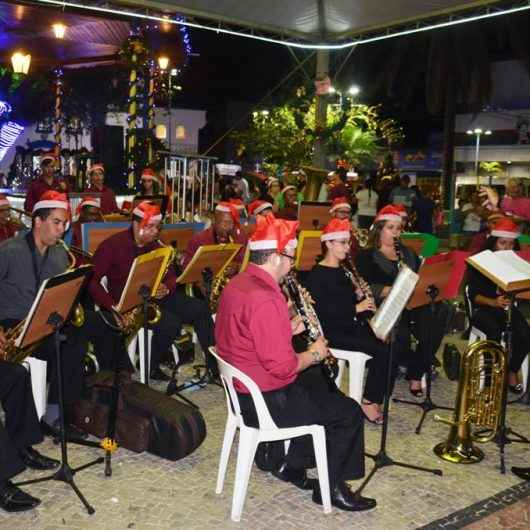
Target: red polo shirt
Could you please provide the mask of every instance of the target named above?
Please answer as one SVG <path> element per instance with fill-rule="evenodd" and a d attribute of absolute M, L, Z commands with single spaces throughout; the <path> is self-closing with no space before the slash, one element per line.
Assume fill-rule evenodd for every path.
<path fill-rule="evenodd" d="M 291 344 L 292 333 L 287 304 L 278 284 L 269 274 L 257 266 L 250 263 L 245 271 L 235 276 L 224 289 L 221 296 L 215 326 L 216 349 L 221 357 L 253 379 L 262 391 L 277 390 L 296 380 L 298 360 Z M 248 393 L 247 389 L 236 381 L 236 389 L 241 392 Z"/>
<path fill-rule="evenodd" d="M 65 191 L 60 188 L 59 181 L 55 178 L 50 186 L 43 178 L 39 178 L 39 179 L 32 181 L 28 188 L 26 192 L 26 198 L 24 204 L 24 210 L 31 214 L 34 206 L 38 201 L 44 192 L 51 190 L 59 191 L 64 193 Z"/>
<path fill-rule="evenodd" d="M 95 253 L 92 261 L 93 265 L 93 272 L 88 289 L 95 303 L 104 309 L 109 310 L 114 305 L 118 303 L 129 274 L 132 263 L 136 257 L 161 247 L 157 242 L 141 247 L 136 246 L 133 235 L 132 228 L 125 231 L 120 232 L 110 237 L 101 243 Z M 171 266 L 163 282 L 172 293 L 175 289 L 176 283 L 176 274 Z M 102 287 L 100 282 L 103 276 L 107 276 L 107 291 Z"/>
<path fill-rule="evenodd" d="M 182 266 L 185 268 L 191 260 L 200 246 L 218 244 L 213 227 L 202 231 L 195 234 L 188 244 L 182 259 Z M 248 238 L 242 229 L 235 229 L 232 235 L 234 242 L 243 246 L 233 260 L 236 262 L 242 263 Z"/>
<path fill-rule="evenodd" d="M 89 192 L 100 193 L 100 210 L 103 215 L 119 212 L 119 209 L 116 200 L 115 195 L 112 189 L 105 186 L 100 189 L 91 186 L 85 191 Z"/>

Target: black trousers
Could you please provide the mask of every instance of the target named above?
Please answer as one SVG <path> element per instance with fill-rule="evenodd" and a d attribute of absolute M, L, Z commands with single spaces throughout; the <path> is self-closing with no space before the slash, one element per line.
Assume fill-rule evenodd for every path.
<path fill-rule="evenodd" d="M 314 424 L 325 426 L 329 478 L 331 487 L 342 481 L 362 478 L 365 474 L 364 455 L 364 432 L 363 413 L 358 403 L 346 396 L 338 388 L 331 389 L 319 367 L 311 367 L 300 374 L 294 382 L 278 390 L 263 393 L 264 398 L 273 419 L 279 427 L 291 427 Z M 312 439 L 309 435 L 292 439 L 286 459 L 289 465 L 297 469 L 314 467 L 315 462 Z M 258 421 L 252 398 L 247 394 L 238 394 L 244 421 L 251 426 L 258 426 Z"/>
<path fill-rule="evenodd" d="M 512 355 L 508 363 L 508 370 L 515 373 L 518 372 L 524 359 L 530 350 L 530 327 L 518 308 L 513 308 L 512 313 Z M 472 324 L 485 333 L 488 339 L 498 342 L 500 342 L 502 334 L 505 330 L 507 313 L 503 309 L 484 307 L 478 307 L 474 312 L 472 316 Z"/>
<path fill-rule="evenodd" d="M 187 324 L 193 325 L 202 349 L 205 354 L 208 368 L 218 373 L 217 365 L 213 357 L 209 354 L 208 347 L 215 345 L 214 330 L 214 325 L 208 305 L 205 301 L 187 296 L 184 292 L 178 290 L 158 302 L 162 313 L 160 322 L 153 327 L 153 336 L 151 358 L 151 369 L 158 367 L 162 357 L 169 349 L 173 341 L 180 336 L 182 325 Z"/>
<path fill-rule="evenodd" d="M 434 304 L 434 313 L 429 306 L 424 306 L 411 310 L 405 310 L 401 317 L 396 335 L 396 344 L 397 360 L 399 364 L 403 364 L 407 369 L 407 380 L 419 380 L 430 367 L 433 358 L 441 343 L 449 324 L 452 309 L 448 304 L 441 302 Z M 411 350 L 411 335 L 415 336 L 418 342 L 416 351 Z"/>
<path fill-rule="evenodd" d="M 384 397 L 388 371 L 389 369 L 389 345 L 376 338 L 367 322 L 364 320 L 360 321 L 354 321 L 353 326 L 347 330 L 335 331 L 327 336 L 332 348 L 357 351 L 361 351 L 373 357 L 368 363 L 369 368 L 364 391 L 364 398 L 371 402 L 382 403 Z M 397 355 L 393 354 L 392 381 L 392 386 L 390 390 L 391 395 L 397 371 Z"/>
<path fill-rule="evenodd" d="M 32 393 L 30 374 L 23 366 L 16 364 L 0 361 L 0 401 L 5 413 L 5 426 L 0 423 L 0 483 L 16 475 L 26 469 L 18 454 L 18 450 L 42 442 L 43 439 Z"/>

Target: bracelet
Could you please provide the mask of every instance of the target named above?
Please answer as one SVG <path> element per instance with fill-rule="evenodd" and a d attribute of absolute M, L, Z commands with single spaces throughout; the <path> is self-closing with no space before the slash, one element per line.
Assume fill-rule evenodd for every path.
<path fill-rule="evenodd" d="M 310 350 L 310 352 L 313 358 L 313 363 L 316 364 L 320 363 L 321 359 L 320 356 L 318 352 L 314 350 Z"/>

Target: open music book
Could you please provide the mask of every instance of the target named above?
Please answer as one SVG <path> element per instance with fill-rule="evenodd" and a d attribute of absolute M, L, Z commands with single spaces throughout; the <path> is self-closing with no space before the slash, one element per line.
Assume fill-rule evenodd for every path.
<path fill-rule="evenodd" d="M 506 292 L 525 290 L 530 289 L 530 264 L 520 257 L 513 251 L 497 251 L 485 250 L 475 255 L 468 257 L 466 261 L 472 266 L 478 270 Z"/>
<path fill-rule="evenodd" d="M 369 322 L 374 333 L 380 340 L 386 340 L 410 298 L 419 279 L 419 275 L 407 266 L 403 265 L 400 270 L 398 275 L 395 280 L 390 292 Z"/>

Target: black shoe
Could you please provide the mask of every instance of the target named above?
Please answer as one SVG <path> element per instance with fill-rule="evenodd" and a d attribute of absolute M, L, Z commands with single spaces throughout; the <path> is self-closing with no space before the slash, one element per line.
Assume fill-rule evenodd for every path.
<path fill-rule="evenodd" d="M 355 496 L 344 482 L 340 482 L 333 488 L 332 488 L 330 493 L 332 505 L 340 509 L 347 511 L 364 511 L 372 509 L 376 507 L 377 503 L 375 499 L 360 496 Z M 314 490 L 312 500 L 317 504 L 322 505 L 321 493 L 318 483 Z"/>
<path fill-rule="evenodd" d="M 41 454 L 36 450 L 32 447 L 28 447 L 22 450 L 19 450 L 19 454 L 22 460 L 26 466 L 32 469 L 41 470 L 47 470 L 54 469 L 58 467 L 60 463 L 59 461 L 45 456 Z"/>
<path fill-rule="evenodd" d="M 523 391 L 523 385 L 520 383 L 519 383 L 515 385 L 508 385 L 509 391 L 512 393 L 517 394 L 521 394 Z"/>
<path fill-rule="evenodd" d="M 152 370 L 150 374 L 150 379 L 156 380 L 159 381 L 169 382 L 171 379 L 171 377 L 165 373 L 159 368 L 155 368 L 157 369 Z"/>
<path fill-rule="evenodd" d="M 80 430 L 72 425 L 69 424 L 65 426 L 66 430 L 66 438 L 68 442 L 73 442 L 81 440 L 84 440 L 88 438 L 88 434 Z M 58 439 L 60 438 L 60 420 L 56 419 L 51 426 L 43 420 L 41 422 L 41 429 L 44 435 L 46 435 Z"/>
<path fill-rule="evenodd" d="M 0 497 L 0 507 L 7 512 L 20 512 L 32 509 L 39 505 L 41 501 L 37 498 L 33 497 L 17 487 L 10 482 L 8 482 L 6 487 L 1 490 Z"/>
<path fill-rule="evenodd" d="M 284 460 L 278 468 L 272 471 L 272 474 L 277 478 L 283 481 L 291 483 L 300 489 L 305 490 L 309 490 L 314 489 L 317 484 L 317 480 L 308 478 L 305 469 L 297 469 L 290 467 Z"/>
<path fill-rule="evenodd" d="M 526 468 L 518 467 L 512 467 L 511 470 L 515 475 L 524 480 L 530 481 L 530 467 L 524 467 Z"/>

